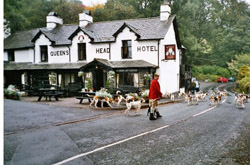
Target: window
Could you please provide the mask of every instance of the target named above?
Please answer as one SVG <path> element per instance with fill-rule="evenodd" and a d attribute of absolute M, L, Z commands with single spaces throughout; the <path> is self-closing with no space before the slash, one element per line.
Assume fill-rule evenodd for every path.
<path fill-rule="evenodd" d="M 8 61 L 15 61 L 14 50 L 9 50 L 8 53 Z"/>
<path fill-rule="evenodd" d="M 121 49 L 122 53 L 122 58 L 125 59 L 131 59 L 132 57 L 132 50 L 131 46 L 132 44 L 131 40 L 125 40 L 123 41 L 122 42 L 122 51 Z"/>
<path fill-rule="evenodd" d="M 78 43 L 78 59 L 79 61 L 84 60 L 86 60 L 86 43 Z"/>
<path fill-rule="evenodd" d="M 119 76 L 117 76 L 119 79 L 119 87 L 121 87 L 125 85 L 126 87 L 126 85 L 133 86 L 134 86 L 134 73 L 129 73 L 125 72 L 123 73 L 119 73 Z"/>
<path fill-rule="evenodd" d="M 40 46 L 41 56 L 41 62 L 47 62 L 48 60 L 48 47 L 46 46 Z"/>

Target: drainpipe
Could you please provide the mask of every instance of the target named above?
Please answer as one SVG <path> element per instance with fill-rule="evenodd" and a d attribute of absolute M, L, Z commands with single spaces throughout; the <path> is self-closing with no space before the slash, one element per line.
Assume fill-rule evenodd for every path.
<path fill-rule="evenodd" d="M 35 64 L 35 46 L 33 50 L 34 54 L 34 58 L 33 61 Z"/>
<path fill-rule="evenodd" d="M 67 46 L 69 49 L 69 62 L 71 62 L 71 55 L 70 48 L 71 47 Z"/>
<path fill-rule="evenodd" d="M 158 52 L 157 50 L 158 56 L 158 64 L 157 65 L 159 69 L 159 50 L 160 40 L 158 40 Z"/>
<path fill-rule="evenodd" d="M 111 43 L 109 43 L 109 60 L 111 60 Z"/>

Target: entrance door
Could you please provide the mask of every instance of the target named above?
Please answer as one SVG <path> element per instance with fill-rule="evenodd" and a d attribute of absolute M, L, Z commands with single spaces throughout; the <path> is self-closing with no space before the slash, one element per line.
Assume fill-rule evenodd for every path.
<path fill-rule="evenodd" d="M 101 89 L 101 87 L 104 87 L 103 80 L 103 70 L 101 69 L 97 69 L 96 72 L 96 77 L 95 75 L 96 79 L 96 82 L 95 91 L 97 91 Z"/>

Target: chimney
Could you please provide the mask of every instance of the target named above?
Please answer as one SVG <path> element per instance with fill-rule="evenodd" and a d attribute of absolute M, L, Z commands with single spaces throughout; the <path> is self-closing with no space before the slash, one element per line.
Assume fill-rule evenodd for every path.
<path fill-rule="evenodd" d="M 79 14 L 79 25 L 80 27 L 84 27 L 88 25 L 88 23 L 93 23 L 93 17 L 92 17 L 90 12 L 91 11 L 85 10 L 83 13 Z"/>
<path fill-rule="evenodd" d="M 165 21 L 168 20 L 169 17 L 171 13 L 171 11 L 170 4 L 166 1 L 168 0 L 164 0 L 164 3 L 161 5 L 160 10 L 160 19 L 161 21 Z"/>
<path fill-rule="evenodd" d="M 47 25 L 47 29 L 54 29 L 57 25 L 58 24 L 63 24 L 63 20 L 60 18 L 59 18 L 57 13 L 55 12 L 50 12 L 46 18 Z"/>

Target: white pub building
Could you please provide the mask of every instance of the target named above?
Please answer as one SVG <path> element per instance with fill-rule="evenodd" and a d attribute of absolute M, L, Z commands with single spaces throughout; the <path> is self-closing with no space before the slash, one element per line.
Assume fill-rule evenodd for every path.
<path fill-rule="evenodd" d="M 187 87 L 187 83 L 191 78 L 188 72 L 190 68 L 183 64 L 184 47 L 181 44 L 177 27 L 176 16 L 171 14 L 170 6 L 165 2 L 160 9 L 160 16 L 152 18 L 133 19 L 101 22 L 93 22 L 93 19 L 87 12 L 79 14 L 79 25 L 64 25 L 62 19 L 54 12 L 49 13 L 46 19 L 48 23 L 46 27 L 20 32 L 13 34 L 4 40 L 4 80 L 5 86 L 12 84 L 33 88 L 40 87 L 47 85 L 55 85 L 63 89 L 68 86 L 74 84 L 78 84 L 82 87 L 90 87 L 95 91 L 107 86 L 120 89 L 136 88 L 141 90 L 149 88 L 150 80 L 147 79 L 148 75 L 153 76 L 154 72 L 160 74 L 159 80 L 162 92 L 178 92 L 180 87 Z M 78 76 L 79 71 L 85 72 L 82 78 Z M 108 82 L 111 75 L 113 78 L 113 82 Z"/>

